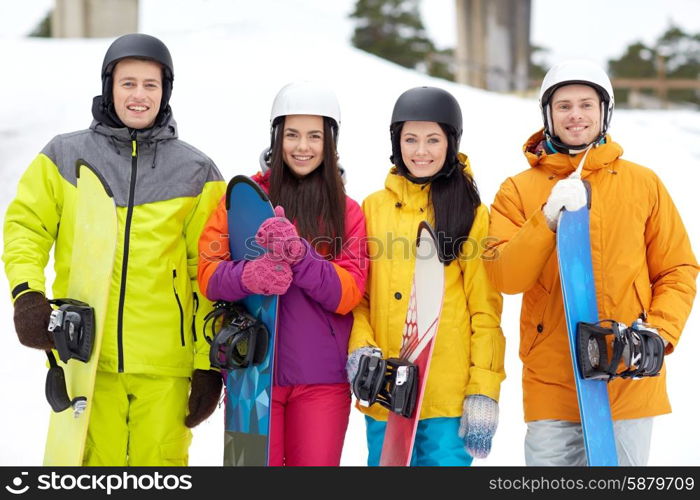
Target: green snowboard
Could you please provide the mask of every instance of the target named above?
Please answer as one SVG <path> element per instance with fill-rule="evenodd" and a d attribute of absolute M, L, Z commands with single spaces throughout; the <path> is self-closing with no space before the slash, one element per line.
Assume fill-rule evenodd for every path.
<path fill-rule="evenodd" d="M 117 216 L 115 203 L 110 188 L 90 166 L 79 161 L 76 166 L 77 186 L 73 247 L 67 296 L 87 303 L 95 309 L 95 336 L 92 354 L 87 364 L 72 358 L 68 363 L 58 362 L 65 372 L 67 390 L 71 398 L 82 396 L 87 398 L 85 409 L 76 411 L 72 408 L 51 415 L 43 465 L 48 466 L 82 466 L 87 431 L 92 407 L 92 399 L 112 275 L 117 236 Z"/>

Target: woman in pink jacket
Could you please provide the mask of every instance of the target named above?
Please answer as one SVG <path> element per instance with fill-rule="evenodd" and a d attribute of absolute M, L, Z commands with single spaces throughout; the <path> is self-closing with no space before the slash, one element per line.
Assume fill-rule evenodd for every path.
<path fill-rule="evenodd" d="M 364 292 L 367 269 L 365 242 L 365 221 L 360 206 L 346 195 L 337 160 L 336 148 L 340 118 L 339 106 L 333 92 L 316 84 L 305 82 L 285 86 L 274 100 L 271 117 L 272 133 L 271 146 L 265 155 L 263 171 L 252 177 L 269 195 L 278 216 L 263 222 L 258 233 L 278 259 L 262 257 L 252 261 L 226 261 L 225 248 L 212 252 L 227 231 L 225 199 L 221 201 L 202 234 L 200 242 L 199 283 L 209 300 L 237 301 L 250 294 L 280 295 L 276 347 L 276 363 L 272 396 L 272 432 L 270 438 L 269 465 L 339 466 L 351 403 L 350 388 L 345 375 L 348 341 L 353 319 L 351 311 L 359 302 Z"/>

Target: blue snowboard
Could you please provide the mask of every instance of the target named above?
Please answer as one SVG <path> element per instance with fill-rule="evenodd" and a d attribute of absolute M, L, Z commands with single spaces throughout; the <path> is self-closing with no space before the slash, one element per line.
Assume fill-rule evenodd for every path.
<path fill-rule="evenodd" d="M 271 424 L 271 404 L 278 296 L 250 295 L 241 301 L 248 311 L 264 323 L 270 335 L 267 353 L 263 362 L 243 369 L 232 370 L 225 373 L 225 388 L 226 392 L 225 419 L 224 465 L 241 466 L 264 466 L 268 464 L 269 439 Z M 273 208 L 267 196 L 256 183 L 246 176 L 239 175 L 233 178 L 228 185 L 226 202 L 231 260 L 253 260 L 266 251 L 255 243 L 254 236 L 261 223 L 268 218 L 274 216 Z"/>
<path fill-rule="evenodd" d="M 593 323 L 599 321 L 596 299 L 596 294 L 591 255 L 589 227 L 589 209 L 585 207 L 573 212 L 564 211 L 559 220 L 557 232 L 557 246 L 562 293 L 579 407 L 587 459 L 589 466 L 614 466 L 618 465 L 613 426 L 606 380 L 586 380 L 582 378 L 576 352 L 577 324 L 582 321 Z"/>

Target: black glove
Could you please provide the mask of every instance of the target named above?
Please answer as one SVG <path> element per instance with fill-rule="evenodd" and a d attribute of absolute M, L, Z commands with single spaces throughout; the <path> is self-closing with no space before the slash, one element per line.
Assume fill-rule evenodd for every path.
<path fill-rule="evenodd" d="M 50 316 L 53 310 L 48 301 L 42 293 L 32 291 L 22 295 L 14 302 L 14 322 L 16 331 L 20 342 L 25 346 L 45 350 L 45 351 L 54 348 L 54 344 L 51 335 L 48 331 L 48 327 Z"/>
<path fill-rule="evenodd" d="M 185 420 L 185 424 L 188 428 L 192 428 L 198 425 L 213 413 L 217 405 L 220 395 L 223 382 L 222 376 L 220 372 L 213 370 L 204 370 L 196 369 L 192 375 L 191 390 L 188 403 L 189 416 L 188 414 Z"/>

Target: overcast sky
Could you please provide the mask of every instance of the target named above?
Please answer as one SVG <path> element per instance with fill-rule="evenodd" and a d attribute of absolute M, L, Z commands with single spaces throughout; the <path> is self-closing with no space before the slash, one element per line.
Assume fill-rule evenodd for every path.
<path fill-rule="evenodd" d="M 606 65 L 608 59 L 619 57 L 628 45 L 638 40 L 651 44 L 665 31 L 671 22 L 692 33 L 700 33 L 700 0 L 532 0 L 531 43 L 550 49 L 547 60 L 550 64 L 569 57 L 587 57 Z M 0 0 L 0 37 L 15 36 L 28 32 L 36 25 L 37 21 L 53 4 L 53 0 Z M 431 36 L 439 47 L 454 47 L 456 38 L 455 0 L 422 0 L 421 9 L 424 22 Z M 349 12 L 354 4 L 354 0 L 332 0 L 340 11 Z M 159 3 L 158 0 L 146 0 L 150 3 Z M 161 0 L 165 6 L 168 0 Z"/>

